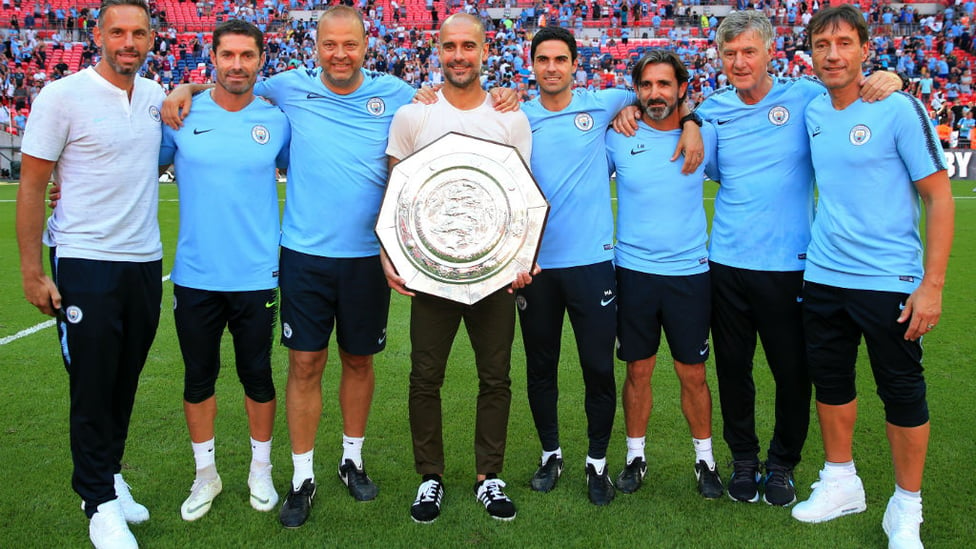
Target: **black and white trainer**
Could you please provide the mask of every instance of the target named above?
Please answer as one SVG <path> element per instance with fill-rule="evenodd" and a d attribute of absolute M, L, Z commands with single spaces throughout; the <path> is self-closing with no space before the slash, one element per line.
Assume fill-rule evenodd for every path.
<path fill-rule="evenodd" d="M 540 466 L 534 474 L 530 482 L 530 486 L 534 491 L 543 492 L 548 492 L 554 489 L 563 469 L 563 459 L 554 454 L 549 457 L 544 463 L 540 462 Z"/>
<path fill-rule="evenodd" d="M 346 459 L 338 466 L 338 474 L 343 483 L 346 485 L 351 496 L 358 501 L 370 501 L 376 498 L 378 494 L 378 488 L 365 471 L 364 466 L 356 467 L 355 463 L 350 459 Z"/>
<path fill-rule="evenodd" d="M 429 474 L 423 476 L 423 481 L 418 489 L 417 496 L 411 507 L 411 516 L 415 522 L 422 523 L 430 523 L 434 521 L 439 517 L 441 504 L 445 493 L 444 486 L 441 477 L 435 474 Z"/>
<path fill-rule="evenodd" d="M 621 492 L 629 494 L 637 491 L 641 486 L 647 470 L 647 463 L 642 457 L 636 457 L 628 463 L 620 473 L 617 478 L 616 486 Z"/>
<path fill-rule="evenodd" d="M 486 510 L 491 517 L 500 520 L 506 521 L 513 520 L 516 515 L 516 507 L 510 498 L 504 493 L 503 488 L 507 485 L 494 474 L 489 474 L 485 480 L 479 481 L 474 485 L 474 491 L 477 499 L 485 506 Z"/>

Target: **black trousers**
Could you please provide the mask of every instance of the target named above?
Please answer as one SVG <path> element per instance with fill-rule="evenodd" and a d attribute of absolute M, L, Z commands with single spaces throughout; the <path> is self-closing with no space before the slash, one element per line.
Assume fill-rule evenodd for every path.
<path fill-rule="evenodd" d="M 597 459 L 605 458 L 616 410 L 616 392 L 613 355 L 616 332 L 616 283 L 613 265 L 608 261 L 586 266 L 544 270 L 533 278 L 532 284 L 519 291 L 516 301 L 526 356 L 528 401 L 543 450 L 552 452 L 560 446 L 557 408 L 558 396 L 558 376 L 563 320 L 567 312 L 572 325 L 585 386 L 585 408 L 589 441 L 588 456 Z"/>
<path fill-rule="evenodd" d="M 116 498 L 113 476 L 120 471 L 138 380 L 154 338 L 160 317 L 161 285 L 161 261 L 139 262 L 102 261 L 56 257 L 56 250 L 51 250 L 51 258 L 54 280 L 62 296 L 62 307 L 59 312 L 58 329 L 64 363 L 69 376 L 70 404 L 70 436 L 73 465 L 72 486 L 85 502 L 86 513 L 90 518 L 99 504 Z"/>
<path fill-rule="evenodd" d="M 752 373 L 758 334 L 775 382 L 775 422 L 767 456 L 768 462 L 793 468 L 800 460 L 809 425 L 811 388 L 806 362 L 802 315 L 803 271 L 783 272 L 755 271 L 730 267 L 712 262 L 710 266 L 712 286 L 712 320 L 711 331 L 724 427 L 723 434 L 734 460 L 756 459 L 760 451 L 755 425 L 756 392 Z"/>

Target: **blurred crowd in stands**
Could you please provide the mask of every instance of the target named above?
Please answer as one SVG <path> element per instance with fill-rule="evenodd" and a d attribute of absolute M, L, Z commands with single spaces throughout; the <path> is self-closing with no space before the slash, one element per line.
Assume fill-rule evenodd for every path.
<path fill-rule="evenodd" d="M 576 85 L 593 88 L 630 87 L 630 67 L 648 48 L 665 47 L 674 48 L 692 72 L 689 99 L 694 105 L 725 84 L 714 40 L 719 20 L 712 8 L 732 2 L 731 9 L 761 9 L 774 23 L 776 55 L 769 71 L 778 76 L 812 75 L 804 27 L 822 0 L 705 0 L 510 0 L 338 0 L 358 7 L 365 16 L 368 39 L 366 69 L 391 73 L 416 86 L 441 84 L 434 31 L 443 17 L 458 10 L 480 15 L 488 27 L 492 46 L 482 79 L 486 87 L 514 87 L 526 100 L 537 93 L 527 55 L 533 31 L 544 24 L 572 28 L 581 42 Z M 973 124 L 973 36 L 976 23 L 976 0 L 950 0 L 937 5 L 934 14 L 920 15 L 914 5 L 863 0 L 860 5 L 872 31 L 871 70 L 896 70 L 910 80 L 909 90 L 923 101 L 936 125 L 945 126 L 968 147 Z M 264 78 L 283 71 L 315 67 L 315 11 L 327 7 L 331 2 L 316 0 L 159 0 L 150 2 L 157 38 L 143 72 L 169 90 L 183 82 L 210 82 L 209 31 L 214 23 L 235 17 L 252 22 L 267 33 L 267 61 Z M 10 130 L 22 129 L 34 97 L 45 83 L 96 63 L 99 54 L 89 32 L 97 18 L 97 7 L 70 6 L 68 0 L 54 6 L 42 0 L 21 7 L 21 0 L 1 0 L 0 15 L 0 81 L 0 120 L 9 120 Z"/>

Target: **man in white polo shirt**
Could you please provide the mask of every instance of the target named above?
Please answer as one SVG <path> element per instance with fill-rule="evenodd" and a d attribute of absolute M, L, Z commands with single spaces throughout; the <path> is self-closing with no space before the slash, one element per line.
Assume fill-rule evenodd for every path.
<path fill-rule="evenodd" d="M 136 541 L 126 524 L 149 520 L 148 510 L 134 501 L 119 472 L 138 380 L 155 334 L 160 314 L 162 251 L 157 220 L 158 191 L 157 169 L 161 132 L 159 107 L 165 94 L 156 83 L 136 76 L 153 42 L 148 5 L 142 0 L 103 0 L 94 38 L 103 55 L 97 65 L 44 87 L 34 104 L 22 143 L 23 165 L 17 205 L 17 232 L 25 297 L 43 313 L 58 317 L 58 331 L 70 389 L 70 438 L 74 468 L 72 483 L 90 520 L 90 539 L 96 547 L 137 547 Z M 52 174 L 61 194 L 53 214 L 44 226 L 44 193 Z M 50 247 L 52 277 L 46 276 L 42 263 L 42 243 Z"/>

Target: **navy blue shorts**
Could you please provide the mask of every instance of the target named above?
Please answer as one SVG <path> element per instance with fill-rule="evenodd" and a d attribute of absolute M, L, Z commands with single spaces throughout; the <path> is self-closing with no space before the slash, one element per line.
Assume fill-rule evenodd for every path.
<path fill-rule="evenodd" d="M 907 341 L 903 338 L 908 325 L 895 322 L 909 294 L 893 292 L 845 289 L 806 281 L 803 292 L 803 316 L 810 376 L 816 390 L 816 401 L 829 405 L 844 405 L 856 399 L 855 370 L 859 344 L 863 335 L 878 393 L 884 403 L 887 422 L 900 427 L 914 427 L 926 423 L 929 418 L 922 364 L 922 340 Z"/>
<path fill-rule="evenodd" d="M 275 398 L 275 390 L 272 377 L 271 360 L 273 333 L 277 308 L 277 289 L 237 292 L 209 291 L 174 285 L 173 306 L 176 329 L 185 366 L 184 385 L 184 400 L 190 403 L 199 403 L 213 396 L 220 367 L 220 343 L 226 326 L 230 331 L 233 341 L 237 373 L 246 395 L 252 400 L 259 403 L 269 402 Z"/>
<path fill-rule="evenodd" d="M 710 280 L 708 272 L 686 276 L 668 276 L 649 274 L 623 268 L 617 266 L 617 289 L 618 359 L 629 362 L 646 359 L 656 355 L 660 344 L 662 327 L 667 339 L 672 357 L 677 361 L 687 364 L 703 364 L 709 356 L 708 338 L 710 311 Z"/>
<path fill-rule="evenodd" d="M 282 247 L 280 257 L 280 273 L 282 344 L 292 350 L 316 352 L 327 348 L 334 326 L 339 347 L 350 355 L 374 355 L 385 348 L 390 292 L 378 255 L 359 258 L 329 258 L 301 253 Z"/>

